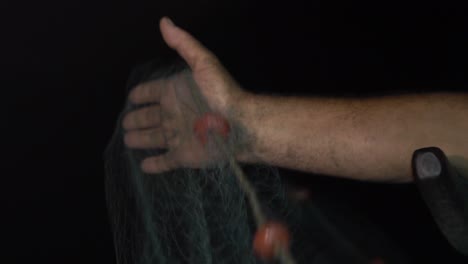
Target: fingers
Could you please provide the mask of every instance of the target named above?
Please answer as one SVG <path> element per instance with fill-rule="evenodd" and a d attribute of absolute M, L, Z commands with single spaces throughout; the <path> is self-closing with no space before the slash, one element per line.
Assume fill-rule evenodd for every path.
<path fill-rule="evenodd" d="M 124 137 L 124 141 L 128 148 L 133 148 L 139 149 L 160 148 L 167 148 L 167 142 L 161 129 L 146 129 L 144 130 L 135 130 L 127 132 Z"/>
<path fill-rule="evenodd" d="M 154 127 L 158 126 L 160 123 L 160 105 L 155 105 L 136 110 L 129 113 L 125 116 L 122 122 L 122 125 L 125 130 L 140 129 Z"/>
<path fill-rule="evenodd" d="M 197 40 L 190 34 L 184 30 L 174 25 L 172 21 L 169 18 L 165 17 L 161 19 L 160 24 L 161 32 L 164 39 L 168 46 L 176 50 L 179 54 L 187 63 L 194 72 L 200 71 L 208 67 L 219 64 L 216 56 L 207 49 Z"/>
<path fill-rule="evenodd" d="M 130 93 L 128 98 L 130 102 L 134 104 L 155 103 L 159 102 L 161 95 L 161 91 L 166 84 L 167 86 L 166 80 L 157 80 L 140 84 L 133 89 Z"/>
<path fill-rule="evenodd" d="M 168 153 L 163 155 L 157 156 L 155 156 L 144 159 L 141 165 L 142 170 L 147 173 L 151 173 L 155 174 L 164 172 L 175 169 L 178 167 L 174 160 L 170 157 L 170 153 Z"/>

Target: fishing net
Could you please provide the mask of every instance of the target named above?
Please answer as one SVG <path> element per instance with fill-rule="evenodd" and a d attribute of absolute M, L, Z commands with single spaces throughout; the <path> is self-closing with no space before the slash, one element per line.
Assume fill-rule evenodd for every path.
<path fill-rule="evenodd" d="M 259 212 L 264 219 L 272 219 L 287 225 L 291 238 L 289 260 L 278 258 L 270 263 L 369 263 L 370 257 L 332 225 L 329 220 L 314 205 L 295 202 L 288 199 L 285 186 L 276 168 L 262 165 L 238 165 L 234 159 L 234 153 L 244 142 L 242 129 L 235 124 L 230 124 L 228 137 L 210 135 L 202 150 L 190 149 L 194 157 L 208 157 L 208 162 L 196 168 L 189 166 L 157 174 L 148 174 L 143 172 L 140 165 L 144 158 L 161 155 L 167 152 L 166 148 L 132 149 L 126 147 L 123 140 L 125 132 L 122 126 L 122 120 L 126 113 L 152 105 L 136 105 L 127 103 L 119 118 L 115 132 L 106 151 L 106 190 L 108 207 L 114 238 L 117 260 L 119 264 L 188 263 L 267 263 L 255 255 L 252 244 L 258 225 Z M 194 136 L 194 123 L 210 111 L 199 92 L 190 72 L 183 62 L 158 60 L 151 62 L 135 69 L 129 79 L 127 93 L 138 84 L 159 80 L 171 80 L 177 97 L 185 127 L 179 130 L 181 141 Z M 246 183 L 254 194 L 256 201 L 253 205 Z M 171 140 L 171 135 L 164 135 L 166 140 Z M 239 179 L 239 172 L 247 183 Z M 165 118 L 163 111 L 160 118 Z"/>

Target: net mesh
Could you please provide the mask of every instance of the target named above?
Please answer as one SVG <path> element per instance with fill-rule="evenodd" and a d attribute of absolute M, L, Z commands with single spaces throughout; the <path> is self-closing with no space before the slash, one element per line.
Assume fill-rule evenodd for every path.
<path fill-rule="evenodd" d="M 192 153 L 192 158 L 203 156 L 208 162 L 197 168 L 185 167 L 158 174 L 147 174 L 142 171 L 140 164 L 144 158 L 166 154 L 168 150 L 163 148 L 143 149 L 128 149 L 123 142 L 125 132 L 121 125 L 123 117 L 129 112 L 149 105 L 135 105 L 127 103 L 119 118 L 115 132 L 106 151 L 106 191 L 109 215 L 114 237 L 117 262 L 122 264 L 185 263 L 263 263 L 253 254 L 252 241 L 256 226 L 246 195 L 234 173 L 228 160 L 244 142 L 242 130 L 233 123 L 227 140 L 215 140 L 206 145 L 202 153 Z M 369 263 L 360 250 L 329 223 L 316 207 L 293 202 L 287 199 L 285 186 L 282 182 L 277 169 L 261 165 L 246 165 L 241 168 L 255 189 L 263 212 L 268 219 L 276 219 L 288 224 L 292 238 L 291 247 L 292 254 L 298 263 Z M 180 140 L 187 140 L 193 136 L 193 121 L 210 110 L 203 100 L 185 64 L 179 60 L 175 62 L 161 60 L 152 62 L 135 69 L 128 82 L 129 91 L 138 84 L 158 80 L 171 80 L 175 85 L 174 89 L 184 125 L 178 132 Z M 165 135 L 165 139 L 170 140 L 171 135 Z M 163 111 L 161 118 L 166 118 Z"/>
<path fill-rule="evenodd" d="M 146 174 L 140 168 L 141 161 L 146 157 L 164 154 L 166 149 L 157 149 L 137 150 L 126 148 L 123 142 L 124 131 L 121 126 L 122 117 L 128 112 L 144 106 L 136 106 L 128 103 L 119 119 L 117 129 L 106 152 L 106 163 L 107 177 L 106 181 L 108 208 L 113 226 L 117 258 L 120 263 L 255 263 L 251 242 L 255 227 L 244 195 L 224 156 L 229 154 L 236 147 L 235 142 L 239 142 L 234 129 L 226 143 L 218 143 L 214 146 L 208 146 L 209 155 L 213 156 L 211 162 L 200 169 L 183 168 L 156 175 Z M 186 127 L 183 131 L 192 133 L 193 120 L 209 110 L 197 93 L 195 85 L 183 63 L 175 63 L 168 67 L 158 67 L 153 64 L 142 67 L 150 72 L 135 71 L 128 86 L 133 87 L 136 83 L 175 77 L 182 80 L 174 90 L 188 89 L 177 95 L 183 107 Z M 269 167 L 255 166 L 246 169 L 248 175 L 256 175 L 250 179 L 256 184 L 263 205 L 281 216 L 287 214 L 287 206 L 284 192 L 277 171 Z M 186 94 L 196 97 L 196 105 L 184 102 Z"/>

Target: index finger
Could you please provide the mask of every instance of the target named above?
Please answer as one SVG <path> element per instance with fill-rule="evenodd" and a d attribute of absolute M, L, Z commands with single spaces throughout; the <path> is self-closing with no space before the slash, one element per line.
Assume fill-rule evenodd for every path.
<path fill-rule="evenodd" d="M 166 85 L 164 80 L 156 80 L 144 83 L 138 85 L 134 88 L 132 90 L 129 94 L 128 98 L 131 103 L 137 104 L 152 103 L 156 103 L 160 101 L 161 93 L 162 88 Z"/>

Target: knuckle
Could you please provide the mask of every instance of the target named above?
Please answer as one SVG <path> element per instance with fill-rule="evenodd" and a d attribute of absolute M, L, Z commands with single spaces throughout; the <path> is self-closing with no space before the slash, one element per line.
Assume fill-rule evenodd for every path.
<path fill-rule="evenodd" d="M 151 122 L 154 118 L 155 117 L 154 110 L 153 108 L 149 108 L 145 109 L 143 117 L 146 122 L 147 123 Z"/>
<path fill-rule="evenodd" d="M 204 67 L 211 68 L 216 68 L 219 64 L 218 60 L 217 59 L 214 55 L 208 54 L 204 56 L 203 56 L 201 60 L 202 64 L 206 66 Z"/>
<path fill-rule="evenodd" d="M 154 139 L 155 133 L 153 131 L 145 133 L 144 139 L 144 143 L 146 144 L 150 144 Z"/>
<path fill-rule="evenodd" d="M 203 71 L 215 69 L 219 66 L 219 63 L 216 57 L 210 54 L 204 54 L 199 57 L 196 62 L 195 67 L 197 71 Z"/>

